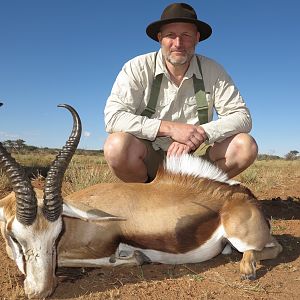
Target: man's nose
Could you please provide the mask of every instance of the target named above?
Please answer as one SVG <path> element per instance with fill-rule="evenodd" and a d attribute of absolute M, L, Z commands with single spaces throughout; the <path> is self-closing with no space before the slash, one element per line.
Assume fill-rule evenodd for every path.
<path fill-rule="evenodd" d="M 177 47 L 181 45 L 182 44 L 182 40 L 181 36 L 176 36 L 175 40 L 174 38 L 174 43 Z"/>

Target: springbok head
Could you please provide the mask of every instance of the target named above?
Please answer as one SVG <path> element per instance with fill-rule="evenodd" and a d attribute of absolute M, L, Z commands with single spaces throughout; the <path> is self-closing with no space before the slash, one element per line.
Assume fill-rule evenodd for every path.
<path fill-rule="evenodd" d="M 97 221 L 115 219 L 112 215 L 98 213 L 94 210 L 90 214 L 88 209 L 84 211 L 64 202 L 61 193 L 62 182 L 64 174 L 79 142 L 82 128 L 80 119 L 76 111 L 69 105 L 63 104 L 57 106 L 67 108 L 71 113 L 73 117 L 73 129 L 71 134 L 65 145 L 55 158 L 51 165 L 45 180 L 45 187 L 43 192 L 34 190 L 29 179 L 26 175 L 23 168 L 17 163 L 0 143 L 0 166 L 8 178 L 14 191 L 0 201 L 0 222 L 2 234 L 6 243 L 6 250 L 8 254 L 16 263 L 20 271 L 25 275 L 24 288 L 26 295 L 30 298 L 44 298 L 50 295 L 54 290 L 56 286 L 55 267 L 56 269 L 56 245 L 63 228 L 62 214 L 75 218 L 86 219 Z"/>

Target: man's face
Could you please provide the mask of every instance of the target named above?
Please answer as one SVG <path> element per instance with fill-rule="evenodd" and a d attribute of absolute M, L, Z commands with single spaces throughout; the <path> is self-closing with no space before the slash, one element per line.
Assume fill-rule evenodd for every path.
<path fill-rule="evenodd" d="M 200 35 L 195 25 L 190 23 L 172 23 L 161 26 L 161 32 L 158 33 L 158 38 L 161 45 L 162 52 L 165 59 L 170 63 L 175 66 L 182 65 L 189 63 L 195 52 L 195 47 L 199 41 Z"/>

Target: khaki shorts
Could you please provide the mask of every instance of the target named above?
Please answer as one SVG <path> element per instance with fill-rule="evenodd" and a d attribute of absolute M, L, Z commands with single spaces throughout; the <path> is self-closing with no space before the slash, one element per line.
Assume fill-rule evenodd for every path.
<path fill-rule="evenodd" d="M 161 150 L 154 150 L 152 144 L 152 142 L 148 140 L 141 139 L 139 140 L 143 142 L 147 149 L 147 155 L 144 161 L 147 167 L 149 180 L 153 180 L 155 178 L 157 171 L 159 167 L 163 162 L 166 156 L 167 152 L 160 149 Z M 208 150 L 210 149 L 212 145 L 208 145 L 203 143 L 198 149 L 193 152 L 193 155 L 201 157 L 210 161 L 208 154 Z"/>

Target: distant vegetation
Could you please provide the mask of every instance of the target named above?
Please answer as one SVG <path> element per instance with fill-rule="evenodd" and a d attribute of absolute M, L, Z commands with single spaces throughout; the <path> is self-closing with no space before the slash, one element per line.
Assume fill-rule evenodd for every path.
<path fill-rule="evenodd" d="M 44 153 L 56 155 L 60 149 L 44 147 L 38 147 L 30 145 L 27 145 L 24 140 L 20 139 L 16 139 L 18 140 L 6 140 L 2 142 L 1 142 L 6 149 L 11 153 L 28 154 L 29 152 L 32 153 Z M 96 155 L 103 154 L 103 150 L 95 150 L 77 149 L 75 154 L 84 155 Z"/>
<path fill-rule="evenodd" d="M 56 155 L 60 149 L 44 147 L 38 147 L 26 144 L 24 140 L 20 139 L 15 140 L 7 140 L 2 142 L 3 145 L 9 152 L 14 153 L 24 154 L 33 153 L 40 153 L 51 154 Z M 256 160 L 278 160 L 282 159 L 291 160 L 295 160 L 300 159 L 299 151 L 295 150 L 292 150 L 283 157 L 275 155 L 265 154 L 259 154 Z M 103 155 L 103 150 L 95 150 L 77 149 L 75 154 L 84 155 Z"/>
<path fill-rule="evenodd" d="M 251 188 L 255 192 L 259 192 L 267 190 L 271 188 L 276 188 L 282 184 L 287 177 L 292 178 L 299 178 L 300 174 L 300 160 L 298 151 L 294 150 L 282 157 L 272 155 L 260 154 L 255 163 L 235 178 Z M 71 162 L 65 174 L 63 186 L 63 194 L 65 195 L 97 183 L 106 182 L 114 182 L 119 181 L 111 172 L 105 161 L 102 150 L 88 150 L 78 149 L 73 157 Z M 24 141 L 20 140 L 14 141 L 6 141 L 2 142 L 15 159 L 24 167 L 25 171 L 32 180 L 39 182 L 39 186 L 42 185 L 52 162 L 60 149 L 40 148 L 26 145 Z M 11 190 L 10 183 L 0 167 L 0 198 Z"/>

